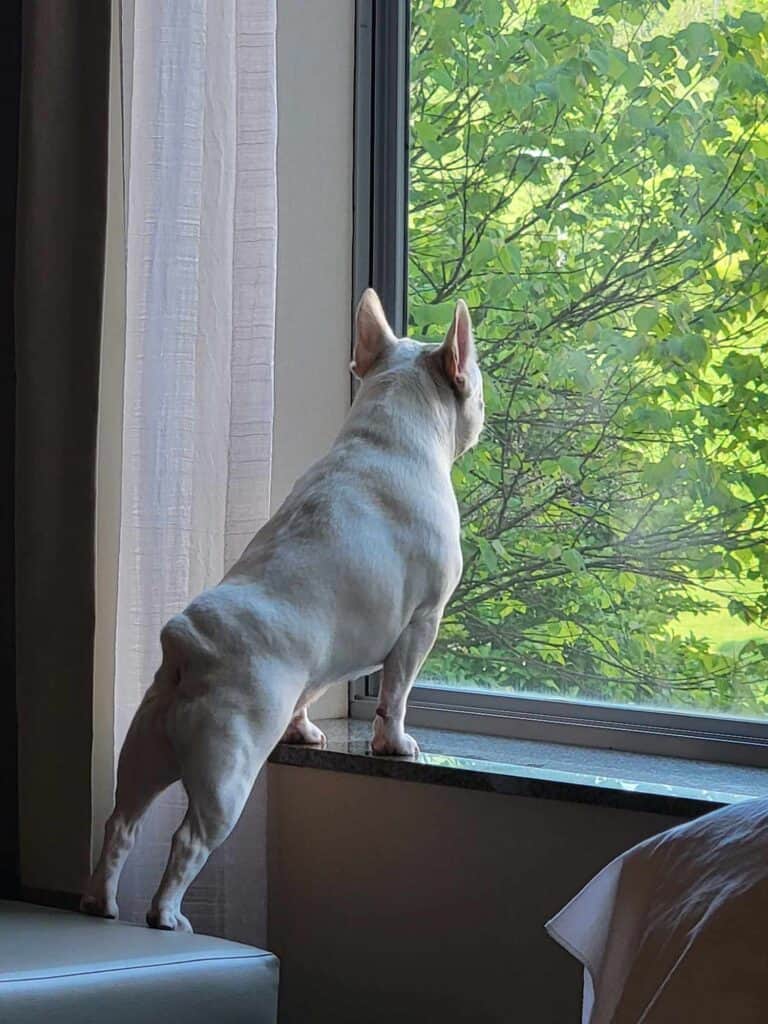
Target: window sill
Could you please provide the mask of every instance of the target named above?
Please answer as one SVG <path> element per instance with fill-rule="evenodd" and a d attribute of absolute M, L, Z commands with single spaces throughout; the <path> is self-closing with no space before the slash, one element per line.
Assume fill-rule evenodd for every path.
<path fill-rule="evenodd" d="M 271 763 L 440 785 L 525 797 L 580 803 L 691 818 L 732 803 L 768 793 L 768 770 L 559 744 L 492 737 L 425 728 L 411 729 L 423 752 L 417 759 L 373 756 L 369 747 L 370 724 L 356 719 L 320 720 L 319 724 L 329 739 L 325 749 L 280 743 L 270 758 Z"/>

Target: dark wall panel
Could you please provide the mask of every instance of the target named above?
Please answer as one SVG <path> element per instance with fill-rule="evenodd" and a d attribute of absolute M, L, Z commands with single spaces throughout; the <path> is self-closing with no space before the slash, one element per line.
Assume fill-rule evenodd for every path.
<path fill-rule="evenodd" d="M 0 829 L 0 897 L 16 895 L 18 880 L 17 729 L 15 678 L 14 556 L 14 499 L 13 495 L 15 398 L 14 335 L 13 295 L 16 234 L 15 230 L 16 212 L 20 67 L 21 0 L 6 0 L 0 7 L 0 132 L 2 159 L 0 178 L 0 814 L 3 823 Z"/>
<path fill-rule="evenodd" d="M 16 647 L 19 756 L 19 843 L 22 887 L 77 893 L 89 868 L 90 855 L 93 676 L 95 499 L 96 440 L 106 213 L 110 0 L 24 0 L 23 7 L 15 291 L 16 384 Z"/>

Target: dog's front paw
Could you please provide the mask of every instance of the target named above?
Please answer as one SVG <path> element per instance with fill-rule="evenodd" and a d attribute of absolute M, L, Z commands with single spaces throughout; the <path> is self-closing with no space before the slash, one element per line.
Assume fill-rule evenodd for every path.
<path fill-rule="evenodd" d="M 159 908 L 153 908 L 149 910 L 146 916 L 146 921 L 149 927 L 161 930 L 178 931 L 192 933 L 193 929 L 188 919 L 178 911 L 163 907 Z"/>
<path fill-rule="evenodd" d="M 104 897 L 85 894 L 81 899 L 79 907 L 81 912 L 92 916 L 96 916 L 109 919 L 114 919 L 118 917 L 118 906 L 115 900 L 108 900 Z"/>
<path fill-rule="evenodd" d="M 385 756 L 394 756 L 417 757 L 420 752 L 418 744 L 414 738 L 403 731 L 398 732 L 375 728 L 371 744 L 371 749 L 374 754 Z"/>

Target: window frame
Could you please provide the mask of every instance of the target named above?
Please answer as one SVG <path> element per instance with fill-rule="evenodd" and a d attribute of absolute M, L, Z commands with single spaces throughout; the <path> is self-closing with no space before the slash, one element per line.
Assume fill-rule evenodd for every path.
<path fill-rule="evenodd" d="M 355 57 L 353 242 L 353 305 L 367 285 L 376 289 L 396 334 L 406 334 L 407 293 L 410 0 L 356 0 Z M 768 767 L 768 721 L 663 709 L 647 708 L 416 682 L 408 700 L 408 724 L 513 738 L 617 749 L 621 751 Z M 377 703 L 378 673 L 349 683 L 349 716 L 371 720 Z"/>

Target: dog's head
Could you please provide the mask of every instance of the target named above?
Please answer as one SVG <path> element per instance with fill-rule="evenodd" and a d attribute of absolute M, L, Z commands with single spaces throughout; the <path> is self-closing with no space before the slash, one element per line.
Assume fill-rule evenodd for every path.
<path fill-rule="evenodd" d="M 454 457 L 458 457 L 477 443 L 484 423 L 483 382 L 476 354 L 469 311 L 463 300 L 458 301 L 451 324 L 442 344 L 428 344 L 397 338 L 388 322 L 376 292 L 370 288 L 363 293 L 356 314 L 354 356 L 351 369 L 359 379 L 368 382 L 383 374 L 401 373 L 413 377 L 422 377 L 424 396 L 435 396 L 447 412 L 453 436 Z"/>

